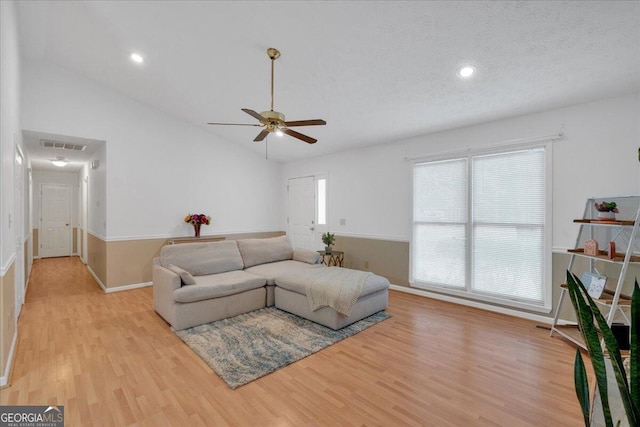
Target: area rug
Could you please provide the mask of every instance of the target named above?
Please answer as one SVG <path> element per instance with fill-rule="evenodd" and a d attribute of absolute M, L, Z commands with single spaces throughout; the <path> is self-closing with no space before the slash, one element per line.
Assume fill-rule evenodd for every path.
<path fill-rule="evenodd" d="M 348 337 L 352 336 L 377 323 L 390 317 L 386 312 L 382 311 L 337 331 L 331 329 L 273 307 L 269 307 L 230 318 L 174 332 L 197 354 L 233 389 L 237 388 L 312 354 Z"/>

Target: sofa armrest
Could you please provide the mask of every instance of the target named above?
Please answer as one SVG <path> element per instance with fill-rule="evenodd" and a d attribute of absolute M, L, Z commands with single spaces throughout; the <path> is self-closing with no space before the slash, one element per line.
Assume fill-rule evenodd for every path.
<path fill-rule="evenodd" d="M 321 258 L 320 254 L 316 251 L 309 250 L 301 248 L 296 248 L 293 252 L 293 260 L 303 262 L 310 264 L 318 264 L 321 262 Z"/>
<path fill-rule="evenodd" d="M 181 287 L 181 279 L 178 274 L 158 264 L 152 266 L 153 293 L 154 309 L 166 320 L 171 324 L 175 323 L 175 316 L 173 308 L 175 301 L 173 292 Z"/>

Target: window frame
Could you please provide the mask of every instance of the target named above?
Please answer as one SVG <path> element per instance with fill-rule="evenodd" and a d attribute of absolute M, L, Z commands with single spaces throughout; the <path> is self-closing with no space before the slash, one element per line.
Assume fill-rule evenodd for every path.
<path fill-rule="evenodd" d="M 548 313 L 552 310 L 552 206 L 552 139 L 546 139 L 540 141 L 502 146 L 469 150 L 428 156 L 412 159 L 411 163 L 410 184 L 411 203 L 410 226 L 411 232 L 409 254 L 409 281 L 410 287 L 468 299 L 537 312 Z M 537 303 L 514 298 L 496 296 L 473 290 L 472 285 L 473 253 L 473 227 L 474 219 L 472 210 L 473 194 L 473 157 L 544 148 L 544 199 L 543 264 L 541 302 Z M 466 228 L 467 247 L 465 253 L 466 268 L 464 273 L 466 278 L 464 287 L 457 288 L 418 281 L 413 276 L 414 270 L 415 232 L 414 203 L 415 199 L 414 174 L 416 165 L 426 163 L 453 160 L 463 158 L 467 160 L 467 210 L 468 214 Z"/>

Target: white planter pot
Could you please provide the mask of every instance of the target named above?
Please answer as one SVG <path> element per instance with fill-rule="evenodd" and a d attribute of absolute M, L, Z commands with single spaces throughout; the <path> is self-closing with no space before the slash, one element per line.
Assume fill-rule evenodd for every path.
<path fill-rule="evenodd" d="M 615 213 L 613 212 L 598 212 L 598 219 L 613 220 L 615 220 Z"/>

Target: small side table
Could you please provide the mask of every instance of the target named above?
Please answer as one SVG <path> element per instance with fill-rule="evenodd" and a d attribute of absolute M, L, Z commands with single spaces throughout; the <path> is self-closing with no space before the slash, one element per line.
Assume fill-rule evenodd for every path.
<path fill-rule="evenodd" d="M 334 250 L 329 253 L 325 251 L 317 251 L 322 257 L 322 262 L 327 266 L 332 266 L 343 267 L 344 253 L 343 251 L 336 251 Z"/>

